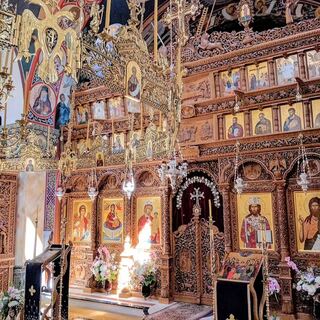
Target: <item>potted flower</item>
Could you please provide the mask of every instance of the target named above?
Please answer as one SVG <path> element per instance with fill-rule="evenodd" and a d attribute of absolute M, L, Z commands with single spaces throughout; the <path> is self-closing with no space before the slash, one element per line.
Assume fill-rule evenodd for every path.
<path fill-rule="evenodd" d="M 115 254 L 110 254 L 109 250 L 104 246 L 100 246 L 97 251 L 97 255 L 95 259 L 92 264 L 91 269 L 98 288 L 103 290 L 105 289 L 108 291 L 112 289 L 112 284 L 116 281 L 118 273 L 118 265 L 116 261 Z"/>
<path fill-rule="evenodd" d="M 15 287 L 9 287 L 7 291 L 0 293 L 0 319 L 2 320 L 13 319 L 11 320 L 17 319 L 20 311 L 23 305 L 23 290 L 19 290 L 14 288 Z"/>
<path fill-rule="evenodd" d="M 275 278 L 271 277 L 269 277 L 268 280 L 268 292 L 269 296 L 274 296 L 277 301 L 278 301 L 278 299 L 277 295 L 280 291 L 280 286 L 278 282 Z M 274 313 L 270 316 L 269 320 L 279 320 L 280 318 Z"/>
<path fill-rule="evenodd" d="M 156 278 L 156 272 L 155 259 L 151 258 L 149 260 L 142 263 L 136 261 L 133 266 L 130 273 L 131 273 L 131 285 L 135 288 L 140 287 L 142 295 L 145 298 L 149 297 L 152 293 L 156 286 L 157 279 Z"/>
<path fill-rule="evenodd" d="M 294 287 L 297 291 L 301 291 L 307 299 L 313 299 L 313 314 L 316 319 L 320 319 L 320 276 L 316 276 L 313 269 L 308 267 L 306 271 L 300 271 L 295 263 L 291 261 L 290 257 L 288 257 L 285 259 L 288 265 L 292 270 L 296 272 L 297 281 L 294 285 Z"/>

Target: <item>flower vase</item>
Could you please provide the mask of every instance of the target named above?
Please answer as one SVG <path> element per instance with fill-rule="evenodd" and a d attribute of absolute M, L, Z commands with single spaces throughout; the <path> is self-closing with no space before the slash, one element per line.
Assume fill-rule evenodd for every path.
<path fill-rule="evenodd" d="M 105 283 L 104 288 L 107 293 L 110 293 L 112 289 L 112 282 L 108 280 L 106 280 Z"/>
<path fill-rule="evenodd" d="M 105 293 L 106 289 L 105 291 L 105 281 L 96 281 L 95 290 L 98 292 Z"/>
<path fill-rule="evenodd" d="M 111 283 L 111 293 L 116 294 L 117 292 L 118 283 L 117 280 L 112 280 Z"/>
<path fill-rule="evenodd" d="M 141 290 L 142 294 L 145 299 L 149 297 L 151 294 L 151 287 L 152 286 L 148 285 L 143 284 Z"/>
<path fill-rule="evenodd" d="M 315 318 L 316 319 L 320 319 L 320 293 L 319 293 L 315 295 L 313 299 L 313 315 Z"/>

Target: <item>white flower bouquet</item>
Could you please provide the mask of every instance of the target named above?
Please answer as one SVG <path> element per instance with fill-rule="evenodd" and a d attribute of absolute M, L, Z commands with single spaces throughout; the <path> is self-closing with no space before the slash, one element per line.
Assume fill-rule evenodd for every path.
<path fill-rule="evenodd" d="M 23 290 L 19 290 L 13 287 L 9 287 L 7 291 L 0 293 L 0 320 L 4 320 L 8 318 L 8 316 L 13 319 L 17 316 L 21 309 L 22 308 L 24 299 L 23 298 Z"/>
<path fill-rule="evenodd" d="M 287 256 L 286 261 L 289 267 L 296 272 L 296 277 L 297 275 L 298 280 L 294 287 L 297 291 L 301 291 L 305 293 L 310 297 L 314 297 L 320 290 L 320 276 L 316 276 L 313 269 L 308 267 L 307 271 L 301 272 L 298 268 L 294 262 L 289 259 L 291 258 Z"/>

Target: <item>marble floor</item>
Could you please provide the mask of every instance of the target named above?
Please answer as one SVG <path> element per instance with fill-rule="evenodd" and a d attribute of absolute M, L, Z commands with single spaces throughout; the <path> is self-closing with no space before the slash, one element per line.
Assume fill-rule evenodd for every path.
<path fill-rule="evenodd" d="M 149 314 L 152 314 L 175 304 L 174 302 L 170 304 L 161 304 L 158 300 L 148 299 L 146 300 L 139 297 L 119 298 L 116 294 L 96 293 L 87 293 L 82 290 L 75 288 L 71 288 L 69 296 L 70 314 L 69 319 L 76 320 L 80 320 L 84 319 L 87 320 L 106 319 L 111 320 L 122 319 L 120 320 L 142 319 L 144 315 L 143 310 L 144 308 L 148 308 Z"/>
<path fill-rule="evenodd" d="M 128 320 L 143 319 L 143 313 L 142 309 L 138 309 L 127 307 L 120 306 L 116 305 L 104 304 L 95 302 L 70 299 L 69 302 L 70 306 L 69 313 L 69 319 L 72 320 L 124 320 Z"/>

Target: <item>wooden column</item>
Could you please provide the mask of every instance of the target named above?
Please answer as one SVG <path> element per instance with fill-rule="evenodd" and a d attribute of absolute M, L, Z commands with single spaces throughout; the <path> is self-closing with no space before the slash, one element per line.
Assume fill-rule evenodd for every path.
<path fill-rule="evenodd" d="M 164 201 L 163 220 L 164 218 L 163 226 L 162 243 L 163 243 L 161 259 L 161 268 L 160 266 L 161 274 L 161 289 L 159 301 L 162 303 L 170 303 L 170 285 L 171 263 L 172 258 L 171 251 L 171 218 L 170 220 L 172 209 L 172 199 L 168 191 L 168 185 L 163 193 Z"/>
<path fill-rule="evenodd" d="M 220 78 L 219 74 L 215 74 L 214 77 L 215 88 L 216 98 L 221 97 L 220 84 Z"/>
<path fill-rule="evenodd" d="M 231 219 L 230 198 L 230 194 L 231 190 L 230 185 L 226 183 L 227 184 L 224 184 L 220 185 L 220 191 L 222 195 L 223 212 L 224 224 L 225 244 L 225 249 L 226 253 L 228 253 L 232 251 L 231 227 Z"/>
<path fill-rule="evenodd" d="M 286 193 L 285 186 L 286 182 L 284 180 L 280 180 L 275 182 L 276 188 L 277 208 L 277 212 L 279 231 L 280 238 L 279 236 L 280 243 L 279 244 L 281 260 L 279 264 L 280 275 L 279 277 L 281 289 L 282 300 L 282 312 L 287 313 L 293 313 L 292 292 L 292 282 L 291 273 L 290 269 L 285 261 L 286 257 L 290 256 L 289 243 L 287 210 L 286 209 Z"/>
<path fill-rule="evenodd" d="M 276 82 L 275 75 L 275 62 L 272 60 L 271 60 L 269 61 L 268 62 L 269 75 L 270 87 L 275 86 Z"/>
<path fill-rule="evenodd" d="M 244 66 L 240 68 L 240 74 L 241 86 L 241 90 L 246 91 L 246 85 L 247 87 L 246 80 L 246 69 Z"/>
<path fill-rule="evenodd" d="M 305 54 L 304 52 L 298 54 L 299 64 L 300 77 L 305 80 L 307 79 L 306 63 L 306 59 Z"/>
<path fill-rule="evenodd" d="M 306 129 L 311 128 L 313 127 L 312 123 L 311 110 L 311 102 L 308 100 L 304 101 L 303 102 L 303 107 L 305 123 L 305 127 Z"/>
<path fill-rule="evenodd" d="M 224 130 L 223 117 L 222 115 L 218 115 L 218 138 L 219 140 L 223 140 L 224 138 Z"/>
<path fill-rule="evenodd" d="M 279 227 L 279 234 L 281 235 L 280 240 L 280 245 L 281 261 L 286 261 L 284 259 L 289 256 L 289 246 L 288 227 L 288 223 L 286 207 L 286 198 L 285 185 L 285 181 L 281 180 L 275 182 L 276 186 L 277 202 L 278 223 Z"/>
<path fill-rule="evenodd" d="M 273 123 L 274 133 L 280 132 L 281 131 L 280 128 L 279 110 L 279 107 L 277 106 L 272 108 Z"/>
<path fill-rule="evenodd" d="M 250 115 L 250 111 L 245 111 L 244 114 L 244 118 L 245 132 L 245 136 L 250 136 L 251 134 L 251 130 Z"/>

